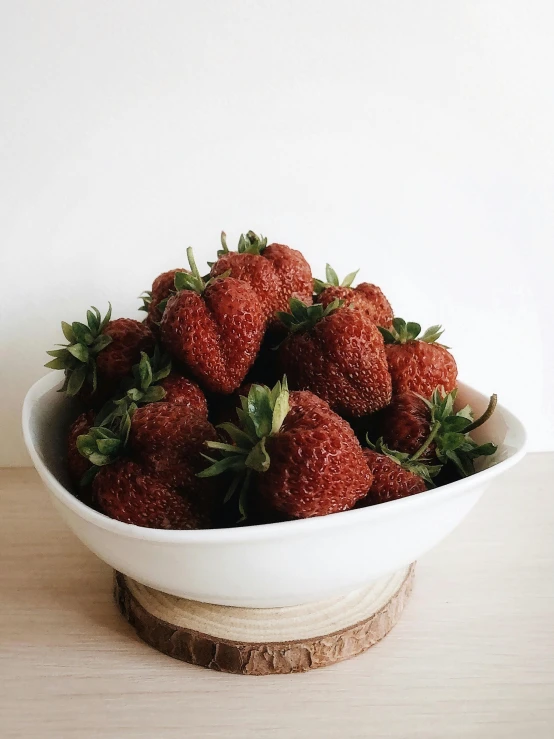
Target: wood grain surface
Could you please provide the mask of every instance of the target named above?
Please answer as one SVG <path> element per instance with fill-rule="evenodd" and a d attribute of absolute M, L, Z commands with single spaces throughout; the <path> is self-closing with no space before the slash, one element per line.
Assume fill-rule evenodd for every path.
<path fill-rule="evenodd" d="M 143 585 L 116 571 L 114 578 L 114 598 L 122 614 L 144 641 L 165 654 L 188 663 L 223 672 L 256 676 L 298 673 L 324 667 L 358 656 L 383 639 L 398 622 L 412 591 L 415 568 L 413 564 L 366 586 L 345 595 L 323 601 L 285 608 L 258 609 L 230 607 L 200 603 L 169 595 Z"/>
<path fill-rule="evenodd" d="M 454 533 L 418 563 L 413 593 L 400 621 L 385 639 L 361 656 L 322 670 L 296 675 L 270 676 L 260 680 L 209 671 L 173 660 L 142 643 L 118 612 L 112 598 L 112 571 L 81 545 L 56 516 L 34 470 L 0 470 L 0 737 L 35 739 L 178 739 L 251 739 L 283 737 L 422 739 L 553 739 L 554 727 L 554 454 L 534 454 L 496 484 Z"/>

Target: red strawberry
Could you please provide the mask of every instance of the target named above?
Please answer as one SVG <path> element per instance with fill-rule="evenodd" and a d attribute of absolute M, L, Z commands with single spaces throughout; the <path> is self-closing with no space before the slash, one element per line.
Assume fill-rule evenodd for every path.
<path fill-rule="evenodd" d="M 222 426 L 234 444 L 208 442 L 207 446 L 220 451 L 223 457 L 198 475 L 203 478 L 229 471 L 235 475 L 228 496 L 239 490 L 239 510 L 246 517 L 247 495 L 258 496 L 271 508 L 288 516 L 299 518 L 324 515 L 350 509 L 366 495 L 371 482 L 371 477 L 360 446 L 350 426 L 332 411 L 324 401 L 309 392 L 289 392 L 284 379 L 271 390 L 263 386 L 253 384 L 239 411 L 240 428 L 228 423 Z"/>
<path fill-rule="evenodd" d="M 146 467 L 176 486 L 201 493 L 211 487 L 196 477 L 196 472 L 200 471 L 204 464 L 201 454 L 205 451 L 205 441 L 215 441 L 218 437 L 214 427 L 204 418 L 192 412 L 184 406 L 161 402 L 145 405 L 135 411 L 132 418 L 129 445 L 131 453 L 140 460 Z"/>
<path fill-rule="evenodd" d="M 473 461 L 476 457 L 492 455 L 496 450 L 496 445 L 489 443 L 477 444 L 468 434 L 485 423 L 494 411 L 496 404 L 496 395 L 491 396 L 488 406 L 479 418 L 473 420 L 473 410 L 468 406 L 455 411 L 456 389 L 447 394 L 437 388 L 428 400 L 410 393 L 403 393 L 394 397 L 390 405 L 385 409 L 382 419 L 382 428 L 383 438 L 388 447 L 409 456 L 410 460 L 433 461 L 453 465 L 459 475 L 465 476 L 474 472 Z"/>
<path fill-rule="evenodd" d="M 133 366 L 132 373 L 121 384 L 119 391 L 100 411 L 96 420 L 105 424 L 114 410 L 119 417 L 130 404 L 145 404 L 160 401 L 185 406 L 202 416 L 207 417 L 207 404 L 205 396 L 197 384 L 177 371 L 173 371 L 171 360 L 168 355 L 162 355 L 157 345 L 151 357 L 142 351 L 140 362 Z"/>
<path fill-rule="evenodd" d="M 382 419 L 382 435 L 385 443 L 392 449 L 410 454 L 414 454 L 421 446 L 429 434 L 431 413 L 429 408 L 421 397 L 412 392 L 404 392 L 393 396 L 391 403 L 383 412 Z M 432 459 L 434 455 L 434 444 L 432 443 L 425 452 L 424 459 Z"/>
<path fill-rule="evenodd" d="M 229 272 L 232 277 L 247 282 L 257 294 L 267 320 L 272 324 L 276 324 L 275 313 L 280 310 L 286 310 L 291 297 L 299 298 L 309 305 L 312 301 L 312 279 L 311 268 L 300 252 L 282 244 L 267 244 L 267 240 L 250 231 L 240 237 L 237 252 L 229 252 L 224 232 L 222 234 L 222 243 L 223 249 L 218 252 L 219 258 L 212 267 L 211 276 L 217 276 Z"/>
<path fill-rule="evenodd" d="M 80 486 L 81 481 L 86 472 L 90 469 L 91 465 L 88 459 L 81 455 L 77 446 L 77 440 L 79 436 L 86 435 L 94 424 L 94 415 L 91 410 L 82 414 L 74 421 L 69 430 L 67 442 L 67 466 L 70 478 L 78 497 L 81 497 L 83 492 Z"/>
<path fill-rule="evenodd" d="M 428 398 L 436 388 L 441 386 L 447 393 L 455 388 L 457 380 L 457 367 L 454 358 L 444 345 L 435 343 L 442 333 L 441 327 L 437 325 L 430 328 L 420 337 L 421 327 L 418 323 L 406 323 L 402 318 L 395 318 L 390 329 L 380 328 L 386 343 L 386 353 L 395 394 L 411 391 Z"/>
<path fill-rule="evenodd" d="M 208 411 L 206 399 L 198 385 L 191 380 L 175 372 L 171 372 L 168 376 L 160 381 L 159 385 L 166 392 L 162 402 L 178 405 L 185 406 L 197 415 L 207 419 Z"/>
<path fill-rule="evenodd" d="M 370 504 L 381 503 L 409 496 L 426 490 L 427 486 L 422 477 L 404 467 L 389 455 L 378 453 L 370 449 L 364 449 L 363 454 L 373 477 L 373 480 L 367 498 L 363 503 Z"/>
<path fill-rule="evenodd" d="M 178 274 L 176 278 L 177 294 L 168 301 L 161 323 L 161 337 L 166 350 L 189 370 L 208 391 L 230 394 L 239 386 L 256 358 L 264 332 L 265 320 L 262 308 L 253 289 L 246 283 L 230 277 L 224 277 L 205 283 L 195 265 L 192 250 L 187 250 L 193 275 Z"/>
<path fill-rule="evenodd" d="M 147 291 L 141 296 L 144 304 L 140 309 L 146 311 L 148 315 L 144 322 L 154 331 L 157 331 L 166 303 L 169 298 L 175 291 L 175 277 L 177 273 L 191 274 L 188 270 L 178 268 L 176 269 L 167 271 L 159 275 L 153 282 L 151 291 Z"/>
<path fill-rule="evenodd" d="M 135 320 L 122 318 L 111 321 L 111 305 L 106 316 L 102 319 L 98 310 L 94 307 L 87 312 L 87 324 L 76 322 L 69 324 L 62 321 L 62 330 L 69 343 L 61 348 L 47 353 L 54 358 L 44 366 L 56 369 L 63 369 L 65 373 L 65 381 L 63 389 L 68 396 L 79 395 L 85 402 L 97 407 L 103 404 L 115 391 L 119 382 L 130 373 L 134 364 L 139 361 L 142 351 L 146 352 L 153 349 L 155 343 L 153 334 L 147 326 Z"/>
<path fill-rule="evenodd" d="M 133 365 L 140 360 L 141 352 L 148 352 L 153 350 L 155 342 L 153 335 L 149 328 L 142 323 L 133 319 L 121 318 L 109 322 L 104 330 L 103 334 L 110 337 L 111 341 L 97 356 L 96 363 L 99 377 L 109 381 L 118 382 L 131 373 Z"/>
<path fill-rule="evenodd" d="M 391 379 L 387 364 L 383 340 L 375 324 L 359 311 L 339 307 L 337 303 L 332 303 L 324 309 L 320 303 L 309 307 L 297 300 L 291 299 L 291 314 L 279 313 L 279 317 L 291 332 L 279 348 L 279 358 L 281 369 L 286 375 L 292 388 L 309 390 L 329 403 L 335 412 L 349 416 L 362 416 L 372 413 L 388 404 L 391 397 Z"/>
<path fill-rule="evenodd" d="M 207 408 L 205 397 L 198 387 L 188 379 L 170 373 L 170 364 L 156 352 L 150 359 L 144 352 L 141 361 L 134 369 L 133 386 L 129 388 L 123 396 L 107 404 L 94 419 L 95 424 L 76 440 L 78 451 L 87 460 L 91 476 L 101 467 L 112 464 L 119 458 L 132 452 L 148 467 L 173 486 L 184 486 L 190 490 L 206 490 L 206 484 L 200 484 L 195 475 L 201 461 L 199 454 L 205 440 L 217 438 L 216 432 L 206 420 Z M 137 403 L 147 404 L 137 411 Z M 130 444 L 129 438 L 132 427 L 133 433 Z M 163 396 L 165 402 L 158 402 Z M 161 386 L 165 383 L 167 390 Z M 200 433 L 200 441 L 196 438 Z"/>
<path fill-rule="evenodd" d="M 209 528 L 212 524 L 211 516 L 201 497 L 180 493 L 169 483 L 161 479 L 138 463 L 128 459 L 121 459 L 108 466 L 102 467 L 93 481 L 93 492 L 96 504 L 103 513 L 119 521 L 144 527 L 166 529 L 188 529 Z"/>
<path fill-rule="evenodd" d="M 393 311 L 387 299 L 379 287 L 369 283 L 362 283 L 355 287 L 351 287 L 358 271 L 351 273 L 341 282 L 333 269 L 327 263 L 326 268 L 326 282 L 314 279 L 314 290 L 318 294 L 317 301 L 326 307 L 336 300 L 342 300 L 346 306 L 352 305 L 356 310 L 360 310 L 375 324 L 386 327 L 391 326 L 393 318 Z"/>

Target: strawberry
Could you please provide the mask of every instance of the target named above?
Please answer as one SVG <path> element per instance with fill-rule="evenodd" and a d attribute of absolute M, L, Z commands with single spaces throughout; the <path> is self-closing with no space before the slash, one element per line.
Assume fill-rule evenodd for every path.
<path fill-rule="evenodd" d="M 428 398 L 436 387 L 442 387 L 448 393 L 456 387 L 457 375 L 457 368 L 455 360 L 446 347 L 436 342 L 443 332 L 438 324 L 428 329 L 420 337 L 421 327 L 418 323 L 405 322 L 402 318 L 394 318 L 390 329 L 380 327 L 386 346 L 386 352 L 394 393 L 401 393 L 411 391 Z"/>
<path fill-rule="evenodd" d="M 394 395 L 389 405 L 383 411 L 381 421 L 381 430 L 383 438 L 389 448 L 410 454 L 416 453 L 430 433 L 430 410 L 423 398 L 410 391 Z M 425 453 L 425 459 L 432 459 L 434 455 L 434 443 L 431 443 Z"/>
<path fill-rule="evenodd" d="M 221 453 L 221 458 L 206 457 L 213 464 L 198 475 L 203 479 L 227 472 L 234 474 L 227 496 L 227 500 L 239 489 L 239 509 L 244 520 L 247 514 L 247 498 L 259 496 L 271 509 L 295 518 L 319 516 L 350 509 L 366 495 L 371 483 L 371 476 L 358 441 L 349 425 L 329 408 L 328 404 L 310 392 L 289 392 L 285 378 L 272 389 L 259 385 L 252 385 L 247 397 L 241 396 L 241 408 L 237 411 L 240 427 L 226 422 L 222 427 L 232 443 L 208 441 L 207 446 Z"/>
<path fill-rule="evenodd" d="M 264 332 L 265 320 L 263 311 L 255 292 L 249 284 L 223 275 L 205 282 L 197 269 L 190 247 L 187 251 L 192 272 L 191 276 L 179 272 L 174 280 L 178 293 L 169 299 L 161 321 L 161 339 L 166 350 L 189 370 L 208 391 L 230 394 L 239 386 L 256 358 Z"/>
<path fill-rule="evenodd" d="M 217 489 L 213 481 L 201 480 L 194 474 L 203 467 L 201 454 L 206 440 L 217 439 L 216 431 L 207 421 L 184 405 L 161 402 L 149 403 L 138 409 L 135 404 L 128 405 L 123 398 L 104 422 L 110 425 L 92 427 L 77 439 L 77 449 L 88 460 L 89 468 L 81 483 L 92 484 L 93 500 L 101 511 L 120 521 L 157 528 L 206 528 L 213 524 L 217 500 Z"/>
<path fill-rule="evenodd" d="M 98 310 L 94 307 L 87 312 L 87 325 L 79 322 L 67 323 L 62 321 L 62 330 L 69 343 L 58 349 L 46 352 L 54 358 L 44 366 L 51 368 L 64 370 L 65 380 L 62 390 L 69 396 L 77 395 L 95 407 L 99 407 L 115 390 L 119 382 L 131 372 L 133 366 L 140 358 L 141 351 L 147 351 L 153 349 L 155 343 L 153 334 L 148 327 L 135 320 L 122 318 L 111 321 L 111 305 L 103 320 Z"/>
<path fill-rule="evenodd" d="M 308 306 L 293 298 L 290 303 L 290 313 L 278 313 L 279 317 L 289 330 L 289 335 L 279 348 L 279 359 L 281 370 L 288 376 L 291 387 L 295 389 L 309 390 L 329 403 L 333 410 L 343 415 L 357 417 L 372 413 L 387 405 L 391 397 L 391 379 L 387 364 L 383 339 L 376 325 L 361 312 L 343 307 L 336 301 L 324 308 L 320 303 Z"/>
<path fill-rule="evenodd" d="M 380 453 L 371 449 L 364 449 L 363 453 L 364 457 L 373 477 L 367 498 L 363 500 L 361 505 L 369 505 L 381 503 L 409 496 L 427 490 L 427 486 L 425 480 L 409 467 L 404 465 L 390 453 Z"/>
<path fill-rule="evenodd" d="M 94 413 L 91 411 L 80 414 L 70 427 L 67 440 L 67 467 L 70 479 L 77 491 L 81 494 L 83 490 L 79 488 L 82 479 L 91 466 L 90 460 L 80 454 L 77 444 L 78 437 L 88 434 L 91 428 L 94 424 Z"/>
<path fill-rule="evenodd" d="M 211 524 L 211 514 L 201 498 L 181 493 L 173 486 L 146 469 L 141 464 L 129 459 L 121 459 L 110 465 L 102 468 L 94 479 L 92 487 L 95 502 L 101 512 L 119 521 L 144 527 L 166 529 L 188 529 L 209 528 Z"/>
<path fill-rule="evenodd" d="M 104 331 L 105 335 L 110 337 L 111 341 L 98 355 L 96 361 L 98 375 L 102 378 L 118 382 L 130 373 L 134 364 L 140 359 L 141 353 L 151 351 L 154 347 L 155 341 L 151 331 L 143 324 L 133 319 L 121 318 L 109 322 Z"/>
<path fill-rule="evenodd" d="M 131 419 L 137 406 L 120 400 L 108 415 L 103 420 L 97 415 L 94 419 L 94 425 L 90 425 L 87 430 L 83 422 L 81 434 L 76 436 L 76 444 L 77 450 L 87 463 L 87 467 L 79 482 L 80 490 L 87 490 L 95 476 L 102 467 L 112 464 L 123 455 L 127 447 L 131 424 Z"/>
<path fill-rule="evenodd" d="M 453 466 L 462 477 L 474 473 L 474 460 L 481 456 L 489 456 L 495 453 L 497 447 L 491 443 L 478 444 L 469 436 L 470 432 L 483 425 L 493 413 L 497 402 L 496 395 L 491 396 L 488 406 L 481 416 L 474 420 L 472 410 L 468 405 L 456 412 L 455 407 L 457 389 L 445 394 L 437 388 L 428 400 L 410 393 L 403 393 L 395 397 L 383 414 L 382 425 L 383 438 L 390 448 L 409 455 L 411 460 L 432 461 Z"/>
<path fill-rule="evenodd" d="M 207 489 L 206 482 L 198 479 L 195 475 L 202 467 L 201 453 L 205 448 L 205 442 L 218 439 L 216 430 L 207 420 L 181 405 L 174 405 L 164 402 L 159 402 L 146 405 L 136 410 L 132 417 L 129 441 L 129 452 L 141 461 L 145 467 L 176 486 L 201 493 Z"/>
<path fill-rule="evenodd" d="M 227 246 L 225 233 L 221 234 L 222 249 L 218 252 L 219 260 L 212 265 L 211 276 L 218 276 L 228 272 L 231 277 L 247 282 L 257 294 L 266 318 L 270 325 L 276 325 L 275 312 L 287 309 L 291 297 L 299 298 L 309 305 L 312 301 L 312 279 L 311 268 L 301 253 L 287 246 L 274 243 L 267 246 L 267 239 L 250 231 L 240 237 L 237 252 L 230 252 Z"/>
<path fill-rule="evenodd" d="M 122 382 L 119 398 L 117 396 L 101 410 L 96 420 L 104 422 L 110 412 L 124 400 L 129 404 L 133 403 L 137 405 L 160 401 L 186 406 L 201 416 L 207 417 L 207 404 L 205 396 L 198 385 L 178 372 L 173 370 L 171 360 L 167 355 L 161 355 L 157 345 L 151 357 L 142 351 L 140 362 L 133 366 L 131 375 Z"/>
<path fill-rule="evenodd" d="M 393 312 L 389 302 L 379 287 L 369 283 L 361 283 L 355 287 L 351 286 L 359 270 L 350 273 L 341 283 L 336 273 L 328 263 L 326 269 L 326 281 L 314 280 L 314 289 L 317 296 L 317 302 L 326 307 L 336 300 L 342 300 L 347 306 L 351 305 L 365 314 L 375 324 L 385 327 L 391 327 L 393 318 Z"/>
<path fill-rule="evenodd" d="M 175 277 L 177 273 L 191 274 L 188 270 L 178 268 L 176 269 L 167 271 L 159 275 L 153 282 L 151 291 L 145 291 L 141 297 L 143 304 L 139 309 L 148 313 L 145 323 L 154 331 L 158 329 L 160 321 L 168 299 L 174 292 Z"/>
<path fill-rule="evenodd" d="M 88 483 L 97 472 L 99 468 L 112 463 L 127 451 L 131 422 L 138 405 L 157 404 L 166 407 L 176 407 L 175 416 L 179 417 L 184 414 L 189 414 L 194 418 L 207 419 L 207 405 L 205 397 L 199 387 L 187 378 L 171 371 L 171 361 L 166 357 L 161 357 L 157 348 L 151 358 L 142 353 L 141 361 L 133 367 L 133 375 L 122 389 L 124 394 L 108 402 L 94 418 L 93 423 L 76 438 L 77 451 L 85 458 L 88 472 L 84 483 Z M 188 477 L 196 488 L 198 480 L 188 471 Z M 140 425 L 140 421 L 146 414 L 139 413 L 135 426 Z M 152 418 L 156 416 L 156 411 L 148 411 Z"/>
<path fill-rule="evenodd" d="M 184 376 L 176 372 L 171 372 L 168 376 L 160 381 L 160 387 L 166 392 L 163 401 L 170 404 L 184 406 L 199 416 L 206 418 L 208 414 L 207 401 L 202 391 L 196 383 Z"/>

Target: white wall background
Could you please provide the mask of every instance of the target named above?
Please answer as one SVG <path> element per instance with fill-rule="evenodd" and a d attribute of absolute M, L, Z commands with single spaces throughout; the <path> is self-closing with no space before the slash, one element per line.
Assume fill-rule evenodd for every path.
<path fill-rule="evenodd" d="M 550 322 L 554 316 L 552 253 L 554 232 L 554 50 L 554 6 L 551 2 L 406 0 L 219 2 L 111 0 L 19 0 L 0 3 L 0 404 L 0 465 L 27 464 L 19 430 L 20 405 L 26 388 L 44 373 L 45 350 L 61 338 L 58 321 L 79 319 L 91 303 L 103 309 L 111 298 L 116 315 L 136 315 L 137 296 L 160 271 L 184 264 L 184 248 L 191 243 L 206 260 L 215 253 L 221 227 L 235 240 L 241 230 L 251 228 L 303 250 L 319 275 L 329 260 L 341 274 L 361 265 L 361 278 L 381 284 L 399 315 L 427 324 L 442 321 L 464 379 L 498 395 L 528 422 L 533 449 L 554 448 L 552 381 L 554 358 Z"/>

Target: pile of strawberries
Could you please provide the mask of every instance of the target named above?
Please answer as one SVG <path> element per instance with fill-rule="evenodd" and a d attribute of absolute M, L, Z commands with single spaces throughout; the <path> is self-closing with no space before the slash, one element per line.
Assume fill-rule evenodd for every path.
<path fill-rule="evenodd" d="M 401 498 L 472 473 L 474 458 L 496 452 L 492 443 L 478 445 L 468 434 L 493 414 L 496 396 L 477 420 L 469 407 L 455 410 L 457 367 L 452 354 L 438 341 L 442 330 L 436 325 L 422 334 L 420 325 L 397 318 L 380 288 L 364 282 L 353 288 L 356 272 L 341 281 L 328 265 L 325 281 L 313 280 L 310 267 L 301 252 L 250 233 L 242 235 L 236 251 L 230 251 L 224 238 L 208 275 L 202 276 L 188 248 L 189 267 L 161 273 L 142 297 L 147 315 L 143 322 L 126 318 L 111 319 L 111 308 L 103 318 L 95 307 L 88 311 L 86 322 L 61 323 L 67 343 L 52 351 L 47 366 L 64 371 L 63 393 L 80 401 L 83 411 L 68 430 L 67 465 L 74 492 L 81 500 L 114 519 L 148 528 L 184 529 L 256 524 L 329 514 Z"/>

